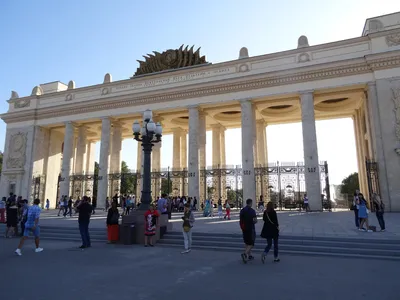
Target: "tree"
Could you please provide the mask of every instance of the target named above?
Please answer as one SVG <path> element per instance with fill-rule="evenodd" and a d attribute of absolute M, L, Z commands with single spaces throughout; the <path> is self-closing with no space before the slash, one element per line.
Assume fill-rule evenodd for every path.
<path fill-rule="evenodd" d="M 343 179 L 341 186 L 341 193 L 350 195 L 354 193 L 357 190 L 359 190 L 359 182 L 358 173 L 356 172 L 349 175 L 349 176 Z"/>
<path fill-rule="evenodd" d="M 172 192 L 172 180 L 168 180 L 167 178 L 162 178 L 161 181 L 161 193 L 163 194 L 165 194 L 163 193 L 168 194 Z"/>
<path fill-rule="evenodd" d="M 131 173 L 125 161 L 121 161 L 121 178 L 120 193 L 123 194 L 127 194 L 136 192 L 137 178 L 137 177 L 136 173 Z"/>

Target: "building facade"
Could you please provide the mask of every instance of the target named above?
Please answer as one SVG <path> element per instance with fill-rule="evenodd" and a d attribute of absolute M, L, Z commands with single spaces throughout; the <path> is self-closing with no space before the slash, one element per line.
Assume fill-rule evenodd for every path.
<path fill-rule="evenodd" d="M 110 176 L 121 172 L 121 143 L 124 138 L 132 138 L 132 122 L 141 120 L 143 110 L 152 109 L 155 121 L 163 124 L 164 134 L 173 134 L 173 171 L 184 170 L 187 176 L 173 178 L 176 192 L 203 200 L 207 192 L 201 171 L 205 169 L 206 131 L 211 129 L 213 142 L 213 169 L 228 170 L 225 159 L 225 132 L 227 128 L 241 127 L 242 150 L 241 183 L 244 199 L 268 195 L 270 187 L 268 180 L 256 181 L 257 168 L 268 167 L 268 155 L 266 137 L 266 125 L 302 121 L 304 152 L 304 164 L 302 171 L 311 208 L 321 210 L 321 182 L 315 120 L 352 117 L 354 122 L 361 191 L 378 191 L 390 211 L 400 211 L 400 12 L 367 20 L 361 37 L 314 46 L 310 46 L 305 36 L 299 37 L 297 49 L 251 57 L 245 47 L 241 49 L 237 60 L 214 64 L 207 63 L 205 59 L 192 49 L 184 48 L 158 53 L 142 62 L 134 76 L 128 80 L 112 81 L 111 74 L 106 74 L 101 84 L 79 88 L 71 80 L 67 85 L 60 82 L 47 83 L 34 87 L 31 96 L 21 97 L 12 91 L 8 111 L 0 116 L 7 124 L 4 158 L 0 189 L 2 196 L 12 192 L 28 199 L 36 196 L 35 187 L 40 186 L 40 198 L 50 199 L 53 207 L 59 195 L 84 195 L 93 191 L 93 187 L 87 183 L 94 174 L 94 148 L 96 142 L 101 141 L 97 193 L 97 206 L 104 206 L 106 197 L 118 192 L 121 182 L 115 178 L 116 186 L 110 185 Z M 160 145 L 156 145 L 152 155 L 152 170 L 161 172 Z M 217 187 L 220 196 L 227 192 L 229 183 L 224 179 Z M 85 177 L 86 185 L 72 183 L 77 176 Z M 142 169 L 141 155 L 138 155 L 137 169 Z M 154 179 L 154 186 L 161 184 Z"/>

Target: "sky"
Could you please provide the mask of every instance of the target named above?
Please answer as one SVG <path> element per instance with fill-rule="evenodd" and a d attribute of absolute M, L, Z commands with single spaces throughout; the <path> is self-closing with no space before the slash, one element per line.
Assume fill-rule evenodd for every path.
<path fill-rule="evenodd" d="M 167 1 L 121 0 L 70 0 L 66 1 L 42 0 L 0 0 L 0 39 L 2 43 L 0 50 L 0 113 L 8 110 L 7 102 L 13 89 L 21 96 L 29 95 L 35 85 L 59 80 L 65 83 L 73 79 L 78 87 L 101 83 L 106 73 L 111 73 L 114 81 L 126 79 L 133 75 L 138 65 L 136 60 L 154 50 L 161 52 L 185 44 L 201 47 L 201 52 L 210 62 L 215 63 L 237 59 L 240 47 L 248 47 L 250 56 L 272 53 L 296 48 L 298 36 L 306 35 L 311 46 L 360 36 L 367 18 L 400 11 L 399 0 L 374 1 L 370 0 L 303 1 L 289 0 L 281 1 L 259 0 L 203 0 L 193 1 L 171 0 Z M 357 170 L 353 123 L 351 119 L 317 121 L 317 136 L 320 160 L 328 160 L 331 183 L 340 183 L 343 178 Z M 301 124 L 273 125 L 267 127 L 268 161 L 303 161 L 303 150 Z M 226 164 L 237 165 L 241 163 L 241 142 L 239 128 L 226 131 Z M 123 140 L 122 158 L 132 169 L 136 168 L 137 144 L 131 140 Z M 172 136 L 164 136 L 162 150 L 162 167 L 172 166 Z M 0 120 L 0 149 L 4 149 L 4 144 L 6 125 Z M 207 164 L 211 164 L 211 134 L 207 132 Z"/>

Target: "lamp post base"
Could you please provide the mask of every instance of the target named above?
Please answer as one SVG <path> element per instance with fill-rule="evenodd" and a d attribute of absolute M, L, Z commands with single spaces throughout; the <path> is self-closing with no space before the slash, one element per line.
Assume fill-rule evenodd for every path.
<path fill-rule="evenodd" d="M 130 215 L 124 216 L 122 218 L 122 224 L 135 224 L 135 244 L 144 244 L 145 220 L 144 215 L 145 211 L 135 210 L 130 213 Z M 165 233 L 172 230 L 172 223 L 168 222 L 168 214 L 164 214 L 159 217 L 157 224 L 155 236 L 153 238 L 153 242 L 156 243 L 162 236 Z"/>

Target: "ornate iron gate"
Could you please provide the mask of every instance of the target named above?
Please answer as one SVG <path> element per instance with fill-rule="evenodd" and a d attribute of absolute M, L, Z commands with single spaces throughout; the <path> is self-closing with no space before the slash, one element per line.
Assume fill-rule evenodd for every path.
<path fill-rule="evenodd" d="M 39 175 L 41 176 L 37 176 L 33 177 L 31 187 L 31 199 L 29 200 L 33 201 L 35 199 L 40 199 L 41 206 L 43 209 L 45 198 L 44 200 L 45 194 L 45 186 L 46 176 L 44 175 Z"/>

